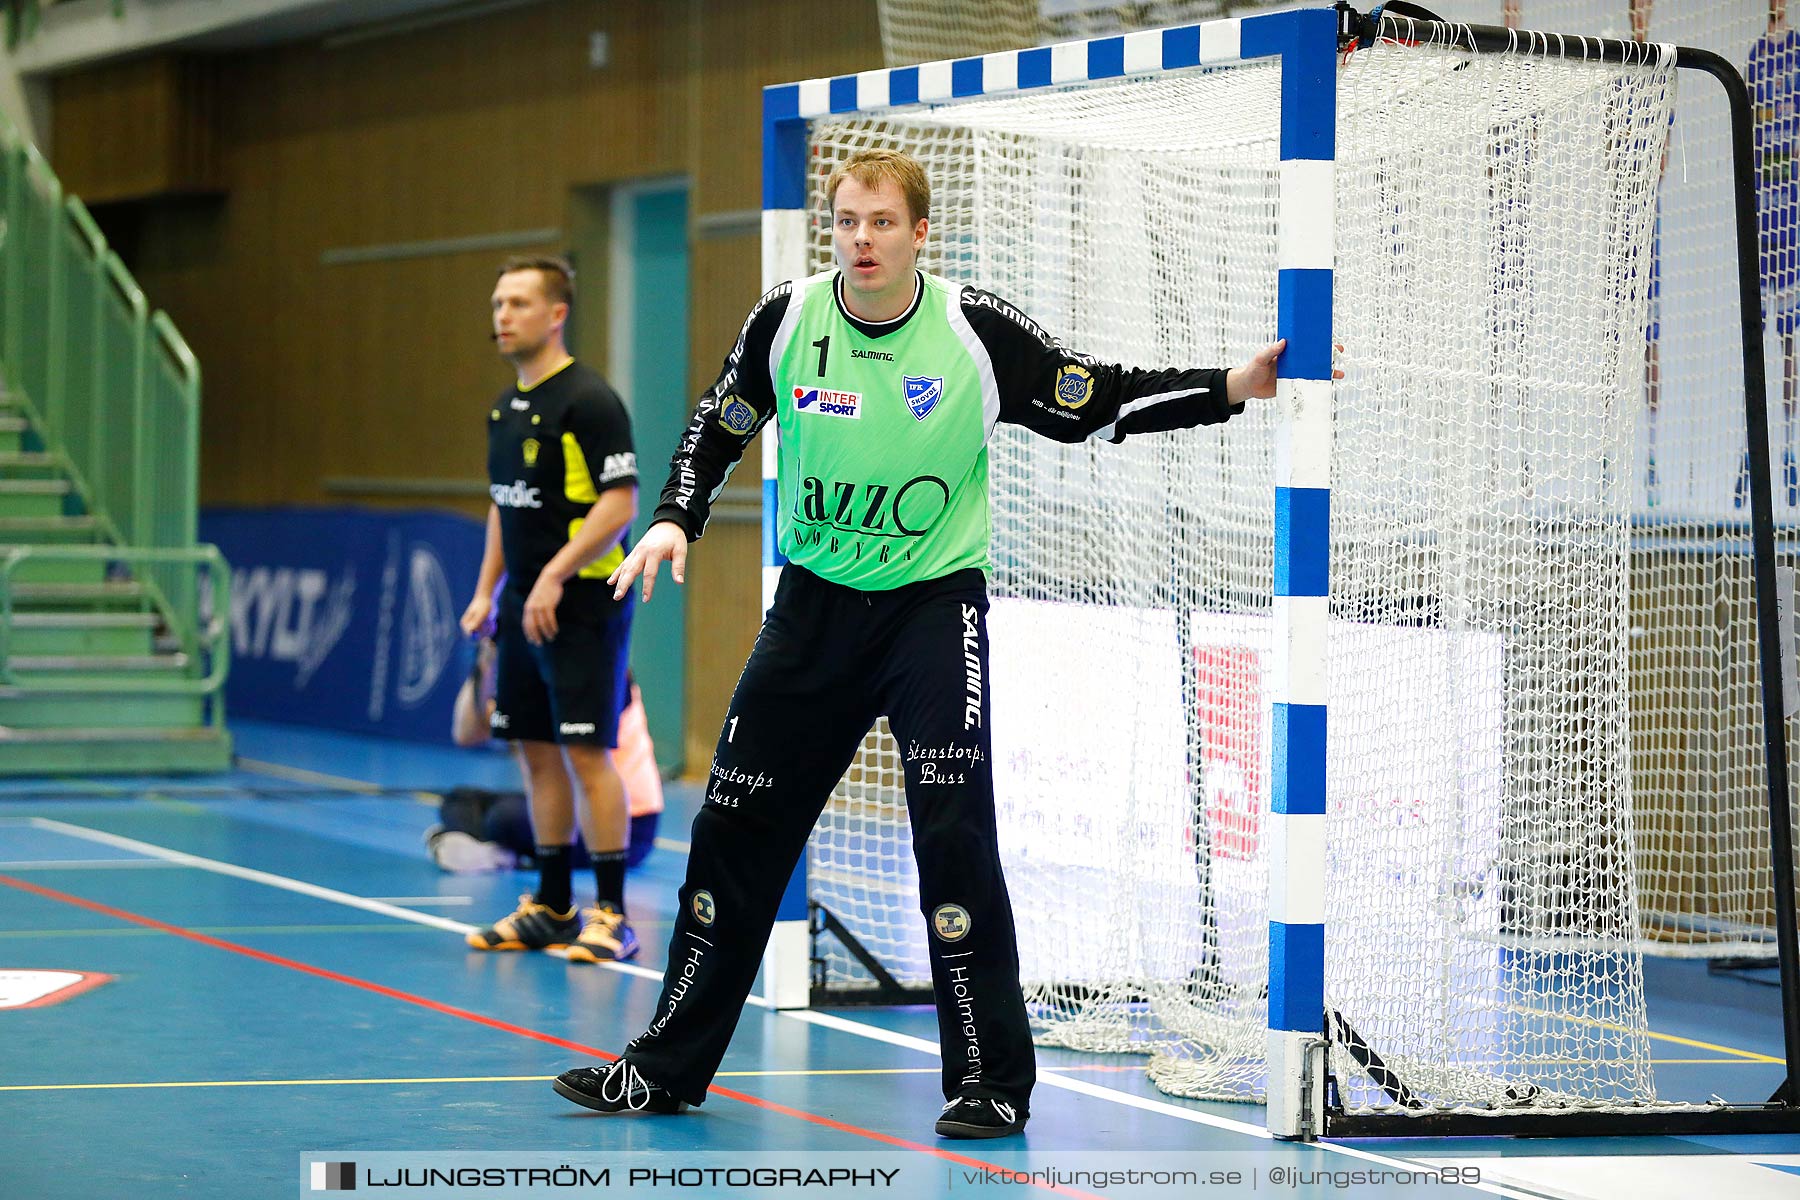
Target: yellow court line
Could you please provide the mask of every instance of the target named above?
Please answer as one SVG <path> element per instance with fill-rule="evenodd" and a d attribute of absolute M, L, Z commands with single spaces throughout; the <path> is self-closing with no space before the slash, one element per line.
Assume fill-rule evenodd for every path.
<path fill-rule="evenodd" d="M 1628 1060 L 1616 1058 L 1598 1059 L 1528 1057 L 1510 1061 L 1514 1067 L 1544 1069 L 1594 1067 L 1609 1067 Z M 1729 1058 L 1661 1059 L 1646 1060 L 1648 1065 L 1687 1063 L 1708 1063 L 1732 1065 L 1781 1065 L 1782 1060 L 1766 1058 L 1728 1057 Z"/>
<path fill-rule="evenodd" d="M 141 798 L 147 802 L 153 803 L 163 808 L 189 814 L 202 814 L 207 811 L 204 806 L 191 801 L 179 800 L 157 791 L 143 793 Z"/>
<path fill-rule="evenodd" d="M 1778 1058 L 1716 1044 L 1649 1031 L 1648 1035 L 1651 1039 L 1663 1041 L 1692 1048 L 1711 1051 L 1735 1056 L 1743 1062 L 1783 1064 L 1785 1060 Z"/>
<path fill-rule="evenodd" d="M 381 794 L 383 789 L 366 781 L 251 759 L 240 757 L 235 762 L 236 766 L 252 773 L 261 774 L 291 782 L 309 783 L 362 794 Z"/>
<path fill-rule="evenodd" d="M 206 1088 L 397 1085 L 516 1082 L 542 1082 L 550 1080 L 555 1076 L 535 1076 L 379 1078 L 369 1079 L 247 1080 L 130 1082 L 119 1083 L 0 1085 L 0 1092 L 79 1090 L 133 1090 L 167 1088 Z M 940 1068 L 851 1070 L 751 1072 L 719 1072 L 720 1077 L 746 1078 L 764 1076 L 889 1074 L 938 1074 Z"/>
<path fill-rule="evenodd" d="M 314 784 L 333 789 L 368 795 L 405 794 L 420 804 L 437 805 L 444 799 L 441 795 L 423 790 L 403 791 L 387 789 L 366 781 L 241 757 L 235 760 L 238 767 L 252 773 L 261 774 L 291 782 Z"/>
<path fill-rule="evenodd" d="M 146 1089 L 398 1085 L 517 1082 L 545 1082 L 555 1077 L 548 1075 L 522 1076 L 433 1077 L 349 1079 L 165 1081 L 65 1084 L 0 1085 L 0 1092 L 82 1090 L 142 1090 Z M 750 1071 L 723 1071 L 718 1073 L 719 1078 L 765 1078 L 811 1076 L 907 1075 L 938 1075 L 942 1068 L 934 1067 Z M 1046 1069 L 1057 1073 L 1121 1071 L 1133 1068 L 1095 1065 Z"/>
<path fill-rule="evenodd" d="M 1749 1061 L 1764 1063 L 1784 1063 L 1783 1059 L 1769 1057 L 1758 1053 L 1658 1032 L 1654 1030 L 1645 1030 L 1646 1036 L 1651 1039 L 1689 1047 L 1737 1056 Z M 1585 1025 L 1613 1032 L 1631 1034 L 1635 1030 L 1612 1023 L 1585 1018 L 1565 1017 L 1541 1010 L 1517 1007 L 1512 1011 L 1531 1016 L 1555 1017 L 1573 1024 Z"/>
<path fill-rule="evenodd" d="M 1736 1056 L 1750 1062 L 1783 1064 L 1785 1060 L 1745 1050 L 1681 1037 L 1645 1029 L 1645 1034 L 1649 1039 Z M 1635 1030 L 1609 1022 L 1570 1016 L 1514 1005 L 1509 1010 L 1519 1015 L 1553 1018 L 1570 1024 L 1587 1026 L 1618 1033 L 1633 1034 Z"/>
<path fill-rule="evenodd" d="M 53 780 L 46 780 L 42 789 L 28 788 L 26 793 L 34 799 L 54 800 L 66 795 L 120 797 L 128 798 L 136 794 L 135 790 L 112 782 L 94 779 L 76 778 L 58 778 Z"/>

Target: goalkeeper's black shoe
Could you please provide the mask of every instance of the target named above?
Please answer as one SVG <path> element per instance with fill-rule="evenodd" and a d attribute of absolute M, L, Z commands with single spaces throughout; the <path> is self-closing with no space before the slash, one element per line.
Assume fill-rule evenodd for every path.
<path fill-rule="evenodd" d="M 566 913 L 559 913 L 528 895 L 521 896 L 519 908 L 486 929 L 470 933 L 466 940 L 471 948 L 487 951 L 509 951 L 540 950 L 564 947 L 576 941 L 583 926 L 573 905 Z"/>
<path fill-rule="evenodd" d="M 625 1057 L 605 1066 L 577 1068 L 563 1073 L 553 1081 L 553 1089 L 565 1098 L 579 1105 L 601 1112 L 641 1112 L 657 1114 L 674 1114 L 683 1111 L 688 1105 L 646 1078 Z"/>
<path fill-rule="evenodd" d="M 946 1104 L 934 1128 L 940 1137 L 963 1139 L 995 1138 L 1013 1135 L 1022 1132 L 1028 1120 L 1028 1112 L 1004 1101 L 987 1098 L 964 1097 L 955 1099 Z"/>

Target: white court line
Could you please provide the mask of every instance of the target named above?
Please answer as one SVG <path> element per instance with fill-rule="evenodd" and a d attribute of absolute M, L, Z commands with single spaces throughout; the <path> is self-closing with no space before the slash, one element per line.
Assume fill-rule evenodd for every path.
<path fill-rule="evenodd" d="M 448 931 L 467 934 L 473 926 L 289 878 L 187 853 L 113 834 L 48 818 L 32 817 L 32 825 L 85 840 L 132 851 L 167 862 L 246 880 L 378 914 L 428 925 Z"/>
<path fill-rule="evenodd" d="M 1036 1080 L 1040 1084 L 1203 1125 L 1268 1141 L 1275 1140 L 1265 1127 L 1108 1088 L 1083 1080 L 1057 1074 L 1040 1074 Z M 941 1057 L 939 1044 L 927 1040 L 808 1010 L 784 1010 L 781 1015 L 822 1027 Z M 1419 1163 L 1376 1154 L 1340 1143 L 1321 1141 L 1301 1144 L 1400 1169 L 1416 1169 Z M 1535 1200 L 1538 1194 L 1483 1183 L 1476 1185 L 1461 1185 L 1497 1195 Z"/>
<path fill-rule="evenodd" d="M 437 906 L 452 907 L 473 905 L 474 901 L 472 897 L 464 895 L 460 896 L 375 897 L 371 898 L 374 902 L 412 907 L 432 907 Z"/>
<path fill-rule="evenodd" d="M 466 935 L 474 926 L 282 876 L 195 855 L 101 831 L 48 818 L 31 817 L 28 823 L 78 838 L 134 851 L 169 862 L 257 883 L 370 912 Z M 1062 1075 L 1041 1075 L 1038 1083 L 1118 1104 L 1267 1141 L 1274 1140 L 1264 1127 L 1111 1089 Z M 809 1010 L 778 1010 L 776 1015 L 858 1037 L 941 1057 L 939 1045 L 927 1040 Z M 1379 1155 L 1335 1142 L 1319 1141 L 1302 1145 L 1402 1170 L 1418 1170 L 1420 1162 Z M 1516 1200 L 1538 1200 L 1537 1194 L 1486 1183 L 1458 1185 Z M 602 962 L 599 966 L 660 983 L 663 973 L 629 963 Z M 764 997 L 747 996 L 747 1003 L 766 1009 L 770 1006 Z"/>
<path fill-rule="evenodd" d="M 19 872 L 38 870 L 55 870 L 159 868 L 166 869 L 179 865 L 163 861 L 136 859 L 88 859 L 84 860 L 32 860 L 0 861 L 0 870 Z"/>
<path fill-rule="evenodd" d="M 254 882 L 338 904 L 463 935 L 476 931 L 477 926 L 282 876 L 194 855 L 134 839 L 48 818 L 31 817 L 30 824 L 78 838 L 133 851 L 171 863 Z M 660 983 L 663 973 L 633 964 L 608 962 L 598 965 Z M 566 958 L 566 951 L 553 950 L 546 953 Z"/>

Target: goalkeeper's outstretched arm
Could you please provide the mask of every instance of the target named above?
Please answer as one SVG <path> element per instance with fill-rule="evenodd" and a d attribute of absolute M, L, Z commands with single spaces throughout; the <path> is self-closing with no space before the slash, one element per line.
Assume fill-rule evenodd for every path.
<path fill-rule="evenodd" d="M 1096 436 L 1116 443 L 1131 435 L 1219 423 L 1242 411 L 1248 399 L 1275 395 L 1275 362 L 1286 343 L 1272 343 L 1239 367 L 1149 370 L 1123 367 L 1064 347 L 1022 312 L 1004 300 L 980 289 L 964 288 L 961 299 L 962 311 L 991 359 L 999 398 L 999 420 L 1024 426 L 1059 442 L 1078 442 Z"/>

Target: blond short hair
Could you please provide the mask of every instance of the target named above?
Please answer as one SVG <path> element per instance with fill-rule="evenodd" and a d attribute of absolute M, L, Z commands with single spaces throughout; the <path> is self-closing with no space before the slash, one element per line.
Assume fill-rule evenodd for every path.
<path fill-rule="evenodd" d="M 912 156 L 900 151 L 880 149 L 858 151 L 833 171 L 827 182 L 828 206 L 835 208 L 835 196 L 845 178 L 852 178 L 866 188 L 873 189 L 891 181 L 899 187 L 913 221 L 929 217 L 930 201 L 930 185 L 922 165 Z"/>

